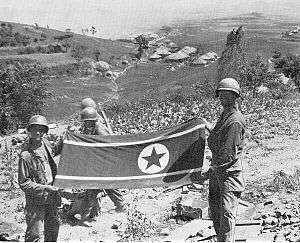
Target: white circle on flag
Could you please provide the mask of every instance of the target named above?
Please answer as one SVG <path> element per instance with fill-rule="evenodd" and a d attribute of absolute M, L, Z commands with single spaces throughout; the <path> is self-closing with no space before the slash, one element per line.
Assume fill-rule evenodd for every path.
<path fill-rule="evenodd" d="M 151 174 L 159 172 L 163 170 L 167 165 L 169 161 L 169 152 L 167 148 L 167 147 L 162 144 L 156 143 L 157 144 L 153 144 L 149 145 L 143 149 L 138 158 L 138 165 L 141 171 L 147 174 Z"/>

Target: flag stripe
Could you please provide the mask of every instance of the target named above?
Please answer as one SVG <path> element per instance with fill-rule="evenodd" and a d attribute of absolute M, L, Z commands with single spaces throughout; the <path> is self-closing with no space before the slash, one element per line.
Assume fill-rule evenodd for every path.
<path fill-rule="evenodd" d="M 137 176 L 117 177 L 88 177 L 78 176 L 58 175 L 57 174 L 56 179 L 73 180 L 92 181 L 119 181 L 128 180 L 145 179 L 156 178 L 170 176 L 184 174 L 190 173 L 199 172 L 203 169 L 200 168 L 196 168 L 198 169 L 191 169 L 179 171 L 172 172 L 168 173 L 156 174 L 147 175 Z"/>
<path fill-rule="evenodd" d="M 205 128 L 205 125 L 204 124 L 200 124 L 188 130 L 184 131 L 174 134 L 167 136 L 162 136 L 151 139 L 139 141 L 132 142 L 114 143 L 93 143 L 79 142 L 72 140 L 66 140 L 65 139 L 64 144 L 74 145 L 76 146 L 91 147 L 116 147 L 123 146 L 138 145 L 142 144 L 155 142 L 162 139 L 166 140 L 169 139 L 177 137 L 190 133 L 199 129 L 201 129 Z"/>

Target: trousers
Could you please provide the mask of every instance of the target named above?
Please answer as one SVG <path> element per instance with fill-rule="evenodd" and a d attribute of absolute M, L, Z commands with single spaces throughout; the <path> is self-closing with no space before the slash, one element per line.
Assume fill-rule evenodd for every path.
<path fill-rule="evenodd" d="M 47 242 L 56 242 L 58 237 L 59 227 L 60 223 L 58 213 L 58 207 L 51 204 L 41 205 L 33 205 L 27 204 L 25 207 L 25 214 L 26 222 L 27 226 L 25 236 L 25 241 L 28 242 L 44 241 Z"/>
<path fill-rule="evenodd" d="M 230 174 L 224 172 L 220 173 L 214 172 L 210 172 L 209 183 L 209 205 L 214 228 L 216 232 L 218 242 L 233 242 L 234 240 L 236 218 L 241 191 L 238 186 L 235 191 L 233 180 L 235 183 L 240 177 L 241 172 Z"/>
<path fill-rule="evenodd" d="M 84 218 L 89 216 L 92 218 L 99 215 L 100 209 L 101 198 L 98 197 L 98 194 L 104 190 L 101 189 L 87 189 L 84 194 L 83 197 L 76 201 L 71 208 L 68 213 L 69 216 L 73 216 L 78 213 Z M 122 207 L 124 202 L 124 200 L 123 196 L 118 189 L 105 189 L 105 191 L 112 201 L 116 207 Z"/>

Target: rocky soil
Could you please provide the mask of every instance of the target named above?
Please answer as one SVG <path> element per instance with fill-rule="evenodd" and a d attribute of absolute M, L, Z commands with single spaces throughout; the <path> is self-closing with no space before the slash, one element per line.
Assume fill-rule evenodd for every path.
<path fill-rule="evenodd" d="M 299 188 L 300 184 L 299 157 L 300 151 L 299 134 L 295 133 L 290 135 L 273 134 L 272 130 L 268 132 L 269 136 L 259 136 L 248 141 L 244 156 L 244 176 L 247 186 L 242 198 L 244 202 L 240 207 L 238 222 L 249 221 L 259 223 L 259 228 L 252 227 L 254 240 L 264 240 L 279 241 L 284 239 L 290 241 L 300 241 L 299 231 L 300 223 Z M 63 209 L 61 209 L 62 217 L 62 223 L 58 239 L 62 241 L 77 240 L 150 240 L 159 240 L 174 236 L 176 231 L 197 217 L 208 218 L 207 203 L 207 185 L 195 187 L 176 188 L 168 192 L 165 188 L 152 188 L 129 190 L 122 190 L 129 209 L 124 213 L 115 213 L 113 204 L 106 195 L 102 199 L 102 214 L 93 221 L 85 221 L 69 222 L 63 216 Z M 24 212 L 24 196 L 18 187 L 16 181 L 17 160 L 15 151 L 5 148 L 9 152 L 6 156 L 13 159 L 13 163 L 1 163 L 0 200 L 1 207 L 0 212 L 0 236 L 6 239 L 23 240 L 25 227 Z M 202 230 L 200 223 L 193 232 L 182 231 L 181 235 L 189 234 L 194 235 L 187 241 L 195 241 L 205 235 L 210 242 L 213 230 L 203 232 L 204 228 L 209 228 L 206 224 Z M 177 205 L 185 206 L 188 210 L 183 214 L 178 214 Z M 293 114 L 299 114 L 299 107 L 296 107 Z M 290 125 L 299 127 L 299 122 Z M 2 142 L 2 151 L 6 144 Z M 257 125 L 257 129 L 262 128 Z"/>

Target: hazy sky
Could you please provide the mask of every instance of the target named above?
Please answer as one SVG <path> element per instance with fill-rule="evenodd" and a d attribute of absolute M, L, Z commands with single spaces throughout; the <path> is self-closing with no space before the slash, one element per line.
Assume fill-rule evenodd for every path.
<path fill-rule="evenodd" d="M 136 32 L 155 29 L 165 24 L 169 24 L 174 21 L 197 19 L 212 17 L 230 16 L 253 11 L 257 11 L 269 14 L 279 14 L 300 19 L 300 0 L 199 0 L 0 0 L 0 20 L 30 24 L 37 22 L 40 26 L 46 26 L 47 24 L 52 28 L 63 30 L 70 28 L 76 32 L 81 32 L 81 28 L 90 28 L 93 24 L 98 31 L 97 35 L 108 38 L 113 38 L 125 36 L 131 33 Z"/>

